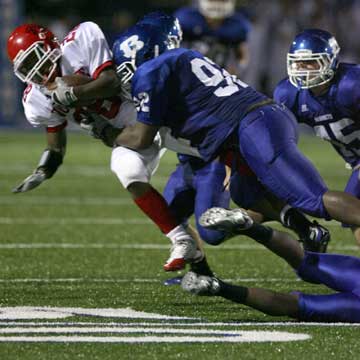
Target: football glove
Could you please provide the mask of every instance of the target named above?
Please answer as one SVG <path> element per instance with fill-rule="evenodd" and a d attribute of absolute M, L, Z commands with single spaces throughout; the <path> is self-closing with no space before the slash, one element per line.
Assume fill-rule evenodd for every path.
<path fill-rule="evenodd" d="M 28 191 L 33 189 L 37 187 L 46 179 L 46 175 L 44 171 L 41 169 L 36 169 L 33 173 L 24 180 L 21 184 L 14 188 L 12 190 L 13 193 L 19 193 Z"/>
<path fill-rule="evenodd" d="M 51 92 L 51 97 L 54 104 L 69 107 L 74 106 L 78 99 L 76 95 L 74 94 L 74 90 L 72 86 L 68 86 L 61 77 L 56 77 L 55 82 L 57 86 L 55 90 Z"/>
<path fill-rule="evenodd" d="M 17 193 L 24 192 L 31 190 L 37 187 L 44 181 L 49 178 L 51 178 L 61 164 L 62 164 L 63 156 L 60 152 L 54 151 L 55 150 L 46 149 L 43 153 L 40 159 L 38 166 L 33 173 L 24 180 L 21 184 L 11 190 L 13 193 Z"/>
<path fill-rule="evenodd" d="M 117 136 L 122 130 L 121 128 L 116 128 L 112 125 L 106 120 L 97 114 L 95 113 L 90 113 L 83 118 L 80 123 L 81 128 L 87 132 L 88 134 L 96 139 L 100 139 L 105 145 L 109 147 L 113 147 L 115 140 Z"/>

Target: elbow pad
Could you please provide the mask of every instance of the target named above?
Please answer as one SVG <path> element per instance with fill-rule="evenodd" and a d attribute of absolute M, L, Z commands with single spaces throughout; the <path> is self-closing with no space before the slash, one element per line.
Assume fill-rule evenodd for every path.
<path fill-rule="evenodd" d="M 40 159 L 37 169 L 41 169 L 45 172 L 46 178 L 51 178 L 63 161 L 63 156 L 60 152 L 48 149 L 45 149 Z"/>

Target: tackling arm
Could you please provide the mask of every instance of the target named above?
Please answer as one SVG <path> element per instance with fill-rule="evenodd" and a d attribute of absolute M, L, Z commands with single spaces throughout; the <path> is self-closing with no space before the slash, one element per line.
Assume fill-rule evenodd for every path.
<path fill-rule="evenodd" d="M 115 145 L 127 147 L 134 150 L 140 150 L 148 148 L 153 142 L 155 136 L 159 129 L 159 127 L 145 124 L 140 122 L 136 122 L 135 125 L 124 128 L 122 132 L 117 136 L 114 142 Z"/>
<path fill-rule="evenodd" d="M 66 84 L 61 77 L 55 78 L 56 88 L 52 93 L 52 99 L 56 104 L 69 107 L 70 106 L 75 106 L 80 103 L 85 103 L 93 100 L 104 99 L 117 95 L 120 91 L 120 80 L 112 66 L 103 70 L 96 79 L 85 84 L 76 86 L 71 86 Z"/>
<path fill-rule="evenodd" d="M 43 181 L 47 179 L 52 177 L 62 163 L 66 148 L 66 133 L 64 129 L 60 130 L 62 131 L 52 133 L 50 132 L 47 133 L 47 143 L 48 147 L 44 151 L 40 159 L 39 163 L 37 167 L 31 175 L 26 178 L 23 182 L 12 190 L 15 193 L 25 192 L 33 189 L 40 185 Z"/>
<path fill-rule="evenodd" d="M 134 125 L 121 128 L 116 128 L 97 114 L 92 113 L 81 121 L 80 126 L 85 130 L 89 132 L 91 136 L 102 140 L 104 144 L 110 147 L 119 146 L 123 146 L 135 150 L 140 150 L 145 149 L 152 145 L 156 134 L 159 128 L 158 126 L 152 126 L 137 121 Z"/>
<path fill-rule="evenodd" d="M 107 68 L 101 72 L 98 78 L 86 84 L 77 86 L 74 89 L 74 93 L 79 101 L 84 101 L 98 99 L 102 99 L 110 97 L 117 95 L 120 91 L 120 80 L 113 68 Z"/>

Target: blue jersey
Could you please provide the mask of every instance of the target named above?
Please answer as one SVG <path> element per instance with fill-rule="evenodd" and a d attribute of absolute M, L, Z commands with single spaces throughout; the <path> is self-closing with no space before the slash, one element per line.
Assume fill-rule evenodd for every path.
<path fill-rule="evenodd" d="M 132 92 L 134 100 L 137 105 L 138 121 L 150 125 L 170 128 L 172 136 L 188 140 L 191 146 L 196 147 L 204 160 L 208 161 L 217 156 L 222 145 L 238 126 L 240 121 L 251 105 L 267 98 L 245 84 L 196 51 L 181 48 L 168 51 L 153 59 L 142 64 L 136 71 L 132 80 Z"/>
<path fill-rule="evenodd" d="M 242 14 L 238 12 L 227 18 L 223 22 L 218 28 L 212 29 L 208 24 L 204 16 L 195 7 L 183 7 L 176 11 L 174 16 L 178 18 L 183 31 L 184 39 L 184 47 L 190 48 L 196 50 L 210 58 L 222 67 L 226 66 L 228 62 L 237 58 L 237 48 L 239 44 L 246 41 L 248 33 L 250 29 L 250 23 Z"/>
<path fill-rule="evenodd" d="M 288 79 L 282 80 L 277 86 L 274 93 L 274 97 L 277 102 L 284 103 L 295 115 L 298 121 L 306 124 L 312 127 L 317 135 L 325 140 L 330 141 L 339 154 L 349 163 L 353 166 L 360 160 L 360 66 L 352 64 L 340 63 L 335 76 L 326 94 L 319 96 L 315 96 L 309 89 L 298 89 L 292 85 Z"/>

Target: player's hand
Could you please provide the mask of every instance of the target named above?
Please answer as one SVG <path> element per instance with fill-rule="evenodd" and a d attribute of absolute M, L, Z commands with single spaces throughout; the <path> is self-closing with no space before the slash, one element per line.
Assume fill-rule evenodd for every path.
<path fill-rule="evenodd" d="M 84 130 L 91 136 L 97 139 L 102 139 L 102 133 L 105 127 L 110 126 L 111 126 L 108 122 L 107 120 L 106 120 L 94 113 L 88 113 L 87 115 L 83 117 L 80 123 L 80 127 Z"/>
<path fill-rule="evenodd" d="M 74 93 L 74 89 L 73 87 L 66 84 L 64 80 L 60 77 L 55 78 L 56 89 L 51 92 L 51 96 L 53 103 L 57 105 L 69 107 L 74 106 L 78 99 Z"/>
<path fill-rule="evenodd" d="M 11 190 L 13 191 L 11 192 L 16 193 L 25 192 L 33 189 L 40 185 L 45 179 L 46 181 L 46 176 L 45 172 L 41 169 L 36 169 L 33 173 L 24 180 L 21 184 Z"/>

